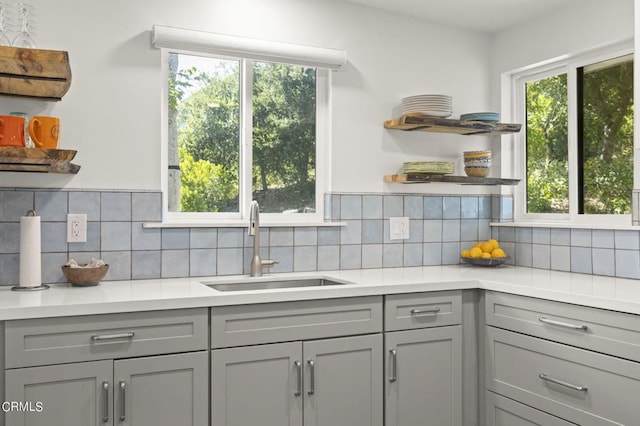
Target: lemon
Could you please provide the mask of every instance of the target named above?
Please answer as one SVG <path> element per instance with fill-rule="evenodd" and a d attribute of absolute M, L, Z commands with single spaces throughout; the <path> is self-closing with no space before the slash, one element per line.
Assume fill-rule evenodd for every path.
<path fill-rule="evenodd" d="M 482 243 L 480 242 L 476 243 L 473 247 L 474 248 L 478 248 L 482 249 L 481 248 Z"/>
<path fill-rule="evenodd" d="M 481 243 L 480 247 L 483 252 L 486 253 L 491 253 L 494 249 L 494 247 L 492 243 L 488 241 L 486 242 Z"/>
<path fill-rule="evenodd" d="M 502 258 L 506 257 L 506 253 L 501 249 L 499 248 L 495 248 L 491 253 L 491 257 L 498 258 Z"/>
<path fill-rule="evenodd" d="M 469 252 L 470 252 L 470 257 L 474 258 L 478 258 L 482 256 L 483 253 L 481 249 L 477 247 L 473 247 Z"/>
<path fill-rule="evenodd" d="M 486 258 L 491 258 L 491 254 L 487 252 L 483 252 L 481 256 L 481 258 L 488 259 Z"/>
<path fill-rule="evenodd" d="M 467 258 L 470 257 L 470 250 L 463 250 L 461 254 L 461 257 Z"/>
<path fill-rule="evenodd" d="M 493 239 L 489 239 L 487 242 L 492 244 L 494 250 L 495 249 L 500 248 L 499 242 L 497 240 Z"/>

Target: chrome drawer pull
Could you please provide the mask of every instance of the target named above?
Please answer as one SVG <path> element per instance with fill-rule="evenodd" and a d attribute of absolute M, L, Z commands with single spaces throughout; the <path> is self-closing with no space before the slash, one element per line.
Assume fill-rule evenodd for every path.
<path fill-rule="evenodd" d="M 294 364 L 296 368 L 297 372 L 297 388 L 295 392 L 294 391 L 294 396 L 300 396 L 302 393 L 302 365 L 300 361 L 295 361 Z"/>
<path fill-rule="evenodd" d="M 550 319 L 543 317 L 539 317 L 539 321 L 543 323 L 556 326 L 575 330 L 580 330 L 585 331 L 589 328 L 585 325 L 577 325 L 558 321 Z"/>
<path fill-rule="evenodd" d="M 389 381 L 392 382 L 396 382 L 397 380 L 397 351 L 394 349 L 390 349 L 391 365 L 391 376 L 389 377 Z"/>
<path fill-rule="evenodd" d="M 104 423 L 108 423 L 109 421 L 109 384 L 106 380 L 102 385 L 103 389 L 104 401 L 104 415 L 102 419 L 103 424 Z"/>
<path fill-rule="evenodd" d="M 437 307 L 433 307 L 435 308 L 425 309 L 418 309 L 414 308 L 410 310 L 411 315 L 430 314 L 435 314 L 439 312 L 441 308 Z"/>
<path fill-rule="evenodd" d="M 131 332 L 115 334 L 105 335 L 92 335 L 91 338 L 92 341 L 112 340 L 117 339 L 124 339 L 122 338 L 130 339 L 134 337 L 135 333 L 131 331 Z"/>
<path fill-rule="evenodd" d="M 308 363 L 310 370 L 310 380 L 309 389 L 307 392 L 308 395 L 313 395 L 315 392 L 315 364 L 313 360 L 309 359 Z"/>
<path fill-rule="evenodd" d="M 125 393 L 126 389 L 126 385 L 125 381 L 122 381 L 118 384 L 120 385 L 121 399 L 121 413 L 119 417 L 119 421 L 122 422 L 126 420 L 126 410 L 125 406 L 126 402 L 126 395 Z"/>
<path fill-rule="evenodd" d="M 543 373 L 539 373 L 539 378 L 545 381 L 560 385 L 564 387 L 566 387 L 576 391 L 582 392 L 586 392 L 588 391 L 588 387 L 584 386 L 573 385 L 573 384 L 557 379 L 550 377 Z"/>

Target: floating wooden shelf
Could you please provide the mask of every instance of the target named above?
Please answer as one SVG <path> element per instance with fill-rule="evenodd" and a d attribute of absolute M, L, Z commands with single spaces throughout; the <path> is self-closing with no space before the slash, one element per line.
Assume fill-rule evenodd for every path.
<path fill-rule="evenodd" d="M 71 72 L 68 55 L 66 51 L 35 49 L 0 46 L 0 95 L 14 96 L 51 101 L 59 101 L 68 92 L 71 82 Z"/>
<path fill-rule="evenodd" d="M 73 150 L 46 149 L 36 148 L 9 147 L 0 147 L 0 171 L 28 172 L 51 173 L 77 174 L 81 167 L 70 162 L 75 156 L 77 151 Z"/>
<path fill-rule="evenodd" d="M 445 175 L 420 174 L 396 174 L 392 175 L 384 175 L 384 181 L 388 183 L 401 183 L 405 184 L 416 183 L 434 183 L 438 182 L 443 183 L 454 183 L 470 185 L 516 185 L 521 181 L 517 179 L 489 178 Z"/>
<path fill-rule="evenodd" d="M 384 128 L 391 129 L 409 131 L 413 131 L 417 130 L 430 132 L 449 133 L 464 135 L 497 135 L 520 132 L 521 124 L 512 124 L 478 121 L 467 121 L 443 118 L 412 114 L 408 114 L 401 117 L 385 121 Z"/>

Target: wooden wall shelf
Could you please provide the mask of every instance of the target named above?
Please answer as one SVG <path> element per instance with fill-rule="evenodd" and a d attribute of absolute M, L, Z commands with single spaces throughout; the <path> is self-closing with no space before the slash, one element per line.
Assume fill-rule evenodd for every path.
<path fill-rule="evenodd" d="M 384 176 L 384 181 L 388 183 L 400 183 L 404 184 L 427 183 L 453 183 L 471 185 L 516 185 L 521 181 L 517 179 L 492 178 L 460 176 L 444 175 L 420 174 L 396 174 L 394 175 L 388 175 Z"/>
<path fill-rule="evenodd" d="M 77 174 L 80 170 L 80 166 L 70 162 L 75 156 L 77 151 L 73 150 L 46 149 L 36 148 L 9 147 L 0 147 L 0 171 L 28 172 L 51 173 Z"/>
<path fill-rule="evenodd" d="M 521 129 L 521 124 L 512 124 L 478 121 L 467 121 L 443 118 L 412 114 L 408 114 L 401 117 L 385 121 L 384 127 L 388 129 L 411 131 L 417 130 L 430 132 L 449 133 L 464 135 L 499 135 L 519 132 Z"/>
<path fill-rule="evenodd" d="M 15 96 L 48 101 L 59 101 L 68 92 L 71 82 L 71 72 L 68 55 L 66 51 L 35 49 L 0 46 L 0 95 Z"/>

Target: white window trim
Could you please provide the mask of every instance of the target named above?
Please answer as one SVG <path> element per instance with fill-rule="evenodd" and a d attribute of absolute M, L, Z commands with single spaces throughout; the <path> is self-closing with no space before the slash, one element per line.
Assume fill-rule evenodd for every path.
<path fill-rule="evenodd" d="M 507 90 L 507 96 L 503 96 L 506 115 L 523 123 L 523 130 L 514 136 L 514 145 L 511 151 L 511 164 L 504 164 L 508 168 L 513 167 L 514 175 L 522 178 L 522 183 L 514 189 L 514 221 L 518 223 L 559 225 L 587 227 L 626 227 L 632 224 L 632 214 L 624 215 L 595 215 L 577 214 L 578 192 L 576 179 L 572 177 L 577 167 L 577 137 L 576 133 L 577 117 L 577 107 L 574 102 L 576 91 L 576 69 L 583 66 L 634 53 L 633 40 L 629 39 L 599 47 L 586 51 L 553 59 L 503 74 L 502 79 L 503 92 Z M 562 73 L 567 73 L 568 95 L 568 106 L 569 182 L 570 212 L 566 214 L 539 214 L 526 213 L 526 144 L 524 83 Z M 640 164 L 634 163 L 634 173 L 640 168 Z M 634 142 L 634 152 L 639 148 Z"/>
<path fill-rule="evenodd" d="M 324 194 L 329 188 L 331 134 L 330 130 L 331 74 L 330 69 L 338 69 L 346 64 L 346 51 L 251 39 L 225 35 L 158 26 L 153 27 L 153 45 L 161 49 L 162 103 L 161 114 L 161 187 L 163 194 L 163 223 L 169 226 L 173 223 L 177 226 L 209 224 L 213 226 L 227 226 L 246 225 L 248 221 L 248 208 L 252 197 L 251 185 L 241 185 L 239 197 L 240 211 L 236 213 L 202 213 L 168 212 L 168 119 L 168 85 L 163 83 L 168 81 L 168 53 L 179 53 L 224 58 L 232 54 L 234 59 L 257 60 L 316 67 L 316 192 L 315 196 L 316 212 L 287 214 L 279 213 L 261 213 L 261 224 L 283 226 L 289 224 L 293 226 L 317 226 L 324 223 Z M 250 94 L 241 92 L 241 108 L 241 141 L 240 152 L 242 168 L 241 173 L 241 180 L 248 176 L 251 183 L 251 149 L 246 148 L 252 144 L 252 114 L 250 102 L 246 102 Z M 242 65 L 246 62 L 241 60 L 243 78 L 252 79 L 251 73 Z M 250 84 L 250 80 L 246 80 L 245 85 Z"/>

